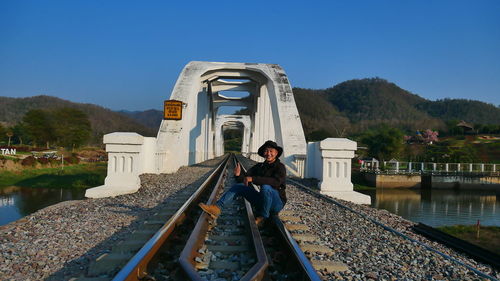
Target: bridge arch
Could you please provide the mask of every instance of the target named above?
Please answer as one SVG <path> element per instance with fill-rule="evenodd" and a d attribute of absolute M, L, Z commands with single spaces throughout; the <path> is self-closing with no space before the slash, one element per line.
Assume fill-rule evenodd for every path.
<path fill-rule="evenodd" d="M 194 164 L 216 157 L 220 143 L 216 122 L 219 115 L 219 108 L 223 106 L 239 106 L 247 108 L 246 115 L 250 124 L 244 127 L 249 129 L 248 136 L 248 152 L 254 160 L 260 160 L 256 155 L 259 146 L 269 139 L 274 140 L 285 149 L 281 159 L 293 175 L 304 175 L 300 167 L 304 167 L 303 163 L 306 152 L 306 144 L 304 134 L 290 84 L 284 71 L 280 66 L 273 64 L 233 63 L 203 62 L 195 61 L 185 66 L 178 79 L 171 95 L 171 99 L 182 101 L 184 105 L 183 120 L 163 120 L 158 133 L 156 149 L 163 159 L 157 169 L 158 172 L 175 172 L 180 166 Z M 219 93 L 225 91 L 244 91 L 250 94 L 243 98 L 228 97 Z"/>
<path fill-rule="evenodd" d="M 224 127 L 232 129 L 241 129 L 243 133 L 242 140 L 242 145 L 241 150 L 242 154 L 246 155 L 249 153 L 250 135 L 251 124 L 250 117 L 246 115 L 219 115 L 216 120 L 215 125 L 215 158 L 224 154 L 224 143 L 223 141 Z"/>

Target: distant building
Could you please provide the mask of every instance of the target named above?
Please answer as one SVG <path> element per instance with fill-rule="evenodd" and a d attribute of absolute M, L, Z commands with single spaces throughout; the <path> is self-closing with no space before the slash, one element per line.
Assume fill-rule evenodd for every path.
<path fill-rule="evenodd" d="M 379 168 L 379 160 L 375 159 L 377 158 L 369 157 L 364 157 L 360 159 L 359 160 L 361 165 L 361 169 L 364 170 L 378 170 Z"/>
<path fill-rule="evenodd" d="M 463 120 L 461 121 L 457 124 L 457 127 L 463 128 L 465 133 L 473 132 L 474 129 L 473 125 L 468 123 Z"/>

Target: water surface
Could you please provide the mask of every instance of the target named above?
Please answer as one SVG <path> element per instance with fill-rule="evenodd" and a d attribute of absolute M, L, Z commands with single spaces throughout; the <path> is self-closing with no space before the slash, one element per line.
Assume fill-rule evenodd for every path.
<path fill-rule="evenodd" d="M 84 199 L 85 189 L 63 189 L 59 188 L 55 189 L 45 188 L 30 188 L 24 187 L 10 186 L 0 188 L 0 225 L 4 225 L 21 218 L 38 210 L 63 201 Z"/>
<path fill-rule="evenodd" d="M 437 189 L 431 190 L 409 189 L 391 189 L 383 188 L 374 190 L 360 191 L 371 196 L 372 200 L 371 206 L 380 209 L 384 209 L 415 222 L 421 222 L 431 226 L 458 225 L 456 224 L 469 225 L 476 224 L 479 219 L 481 225 L 500 226 L 500 196 L 494 191 L 468 190 L 447 190 Z"/>

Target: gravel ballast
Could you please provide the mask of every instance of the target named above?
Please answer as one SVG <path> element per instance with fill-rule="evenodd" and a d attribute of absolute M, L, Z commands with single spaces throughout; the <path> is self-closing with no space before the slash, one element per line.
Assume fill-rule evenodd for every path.
<path fill-rule="evenodd" d="M 156 175 L 149 174 L 141 175 L 141 188 L 138 193 L 109 198 L 68 201 L 46 208 L 17 221 L 0 228 L 0 280 L 67 280 L 72 277 L 84 275 L 88 269 L 89 263 L 101 255 L 110 251 L 111 247 L 124 238 L 137 228 L 177 191 L 189 185 L 199 185 L 222 159 L 214 159 L 192 167 L 182 167 L 177 173 Z M 303 223 L 309 226 L 311 233 L 319 237 L 319 243 L 332 249 L 334 254 L 310 255 L 312 259 L 328 260 L 344 262 L 350 270 L 342 272 L 321 272 L 324 280 L 368 280 L 479 280 L 483 279 L 467 268 L 437 254 L 416 243 L 395 234 L 373 223 L 369 217 L 410 237 L 496 278 L 500 278 L 500 274 L 487 265 L 482 264 L 440 244 L 430 241 L 412 230 L 413 223 L 389 212 L 340 200 L 335 201 L 365 215 L 364 217 L 317 195 L 316 191 L 309 181 L 299 181 L 309 187 L 309 190 L 291 182 L 287 186 L 288 202 L 284 208 L 299 215 Z"/>
<path fill-rule="evenodd" d="M 319 243 L 332 249 L 334 254 L 330 256 L 320 256 L 311 255 L 311 259 L 338 261 L 346 263 L 349 267 L 349 271 L 332 273 L 322 272 L 325 279 L 364 280 L 368 279 L 383 280 L 479 280 L 483 279 L 467 268 L 441 256 L 416 243 L 391 232 L 376 224 L 368 218 L 375 220 L 415 240 L 423 243 L 437 250 L 496 278 L 500 277 L 490 266 L 479 263 L 441 244 L 433 242 L 414 232 L 411 228 L 414 223 L 384 210 L 378 210 L 368 206 L 358 205 L 338 199 L 334 200 L 364 215 L 364 217 L 316 195 L 314 190 L 307 192 L 296 184 L 288 184 L 287 189 L 287 196 L 289 200 L 284 209 L 299 213 L 303 223 L 309 226 L 310 232 L 320 238 Z"/>
<path fill-rule="evenodd" d="M 168 203 L 169 198 L 177 191 L 190 185 L 200 185 L 214 168 L 223 160 L 219 158 L 188 167 L 182 167 L 174 174 L 147 174 L 141 175 L 141 188 L 137 193 L 108 198 L 79 200 L 75 201 L 66 201 L 43 209 L 7 225 L 0 227 L 0 280 L 67 280 L 71 277 L 85 275 L 90 263 L 102 254 L 110 251 L 111 247 L 135 230 L 164 203 Z"/>

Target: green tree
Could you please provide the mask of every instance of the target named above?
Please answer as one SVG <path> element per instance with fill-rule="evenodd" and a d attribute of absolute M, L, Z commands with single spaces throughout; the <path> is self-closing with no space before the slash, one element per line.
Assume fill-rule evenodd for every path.
<path fill-rule="evenodd" d="M 16 137 L 17 139 L 17 144 L 23 145 L 23 143 L 29 143 L 30 141 L 30 137 L 28 133 L 24 123 L 22 122 L 20 122 L 17 124 L 10 128 L 14 134 L 14 143 L 16 143 Z"/>
<path fill-rule="evenodd" d="M 46 111 L 37 109 L 34 109 L 27 112 L 24 117 L 23 122 L 25 125 L 26 130 L 31 139 L 32 139 L 35 146 L 44 143 L 45 143 L 48 150 L 50 144 L 54 139 L 55 141 L 54 129 L 52 125 L 51 118 L 50 114 Z"/>
<path fill-rule="evenodd" d="M 54 110 L 52 113 L 55 122 L 54 127 L 54 131 L 57 138 L 57 144 L 69 148 L 73 148 L 78 147 L 84 143 L 88 140 L 91 134 L 91 124 L 86 114 L 80 110 L 73 108 L 62 108 Z"/>
<path fill-rule="evenodd" d="M 12 130 L 10 129 L 8 129 L 6 133 L 6 135 L 8 138 L 8 142 L 7 146 L 9 146 L 10 148 L 11 143 L 11 139 L 14 134 Z"/>
<path fill-rule="evenodd" d="M 321 141 L 327 138 L 332 137 L 333 137 L 331 133 L 323 129 L 319 129 L 321 130 L 316 130 L 307 135 L 307 137 L 306 137 L 308 141 Z"/>
<path fill-rule="evenodd" d="M 0 124 L 0 143 L 3 142 L 6 132 L 7 132 L 5 128 L 2 124 L 1 122 Z"/>
<path fill-rule="evenodd" d="M 361 142 L 368 146 L 368 155 L 376 158 L 382 161 L 387 160 L 396 156 L 399 154 L 403 147 L 403 132 L 396 128 L 392 128 L 385 125 L 375 129 L 368 131 L 361 136 Z"/>

